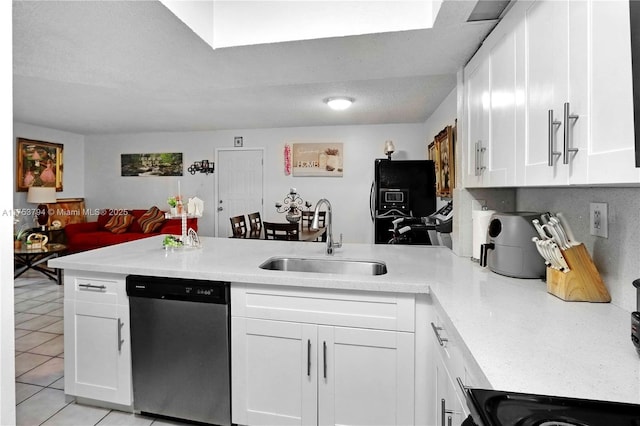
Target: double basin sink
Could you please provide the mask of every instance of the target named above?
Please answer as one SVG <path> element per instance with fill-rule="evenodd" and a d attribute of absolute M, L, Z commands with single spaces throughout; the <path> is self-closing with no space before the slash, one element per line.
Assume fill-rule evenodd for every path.
<path fill-rule="evenodd" d="M 272 270 L 298 272 L 326 273 L 333 274 L 358 275 L 364 275 L 373 276 L 387 274 L 386 263 L 376 261 L 360 260 L 323 259 L 285 257 L 273 257 L 268 259 L 259 266 L 261 269 Z"/>

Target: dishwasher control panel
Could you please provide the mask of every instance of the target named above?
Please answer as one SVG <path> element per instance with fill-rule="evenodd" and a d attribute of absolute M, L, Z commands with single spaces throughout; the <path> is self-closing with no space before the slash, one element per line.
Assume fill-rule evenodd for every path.
<path fill-rule="evenodd" d="M 189 279 L 183 279 L 164 277 L 156 277 L 133 275 L 129 275 L 126 280 L 127 295 L 130 297 L 137 297 L 176 300 L 185 300 L 197 302 L 227 304 L 229 303 L 229 282 L 224 282 Z"/>

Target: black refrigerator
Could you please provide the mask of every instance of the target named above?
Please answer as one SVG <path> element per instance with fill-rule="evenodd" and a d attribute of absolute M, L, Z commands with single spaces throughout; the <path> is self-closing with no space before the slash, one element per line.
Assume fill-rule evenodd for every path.
<path fill-rule="evenodd" d="M 376 159 L 374 163 L 374 180 L 371 187 L 370 200 L 370 212 L 374 227 L 374 244 L 387 244 L 393 236 L 393 220 L 401 218 L 418 220 L 435 212 L 436 204 L 435 166 L 432 160 L 398 160 Z M 430 244 L 428 237 L 425 232 L 425 241 L 416 240 L 414 244 Z"/>

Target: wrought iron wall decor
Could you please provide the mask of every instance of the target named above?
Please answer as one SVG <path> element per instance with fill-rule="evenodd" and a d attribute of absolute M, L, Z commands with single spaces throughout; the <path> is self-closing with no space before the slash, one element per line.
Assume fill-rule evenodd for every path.
<path fill-rule="evenodd" d="M 207 175 L 210 173 L 214 173 L 214 162 L 210 162 L 207 160 L 203 160 L 201 161 L 197 161 L 190 165 L 187 170 L 193 175 L 197 172 L 204 173 Z"/>

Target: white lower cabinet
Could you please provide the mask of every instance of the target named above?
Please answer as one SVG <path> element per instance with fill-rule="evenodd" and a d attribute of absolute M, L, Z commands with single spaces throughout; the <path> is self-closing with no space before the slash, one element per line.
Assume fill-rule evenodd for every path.
<path fill-rule="evenodd" d="M 65 271 L 65 297 L 64 304 L 65 326 L 65 393 L 71 396 L 125 406 L 131 406 L 132 401 L 130 338 L 129 333 L 129 309 L 125 291 L 124 278 L 101 276 L 79 276 Z"/>
<path fill-rule="evenodd" d="M 466 417 L 462 404 L 456 389 L 457 383 L 451 376 L 445 361 L 441 355 L 436 357 L 434 365 L 436 381 L 436 425 L 441 426 L 459 426 Z"/>
<path fill-rule="evenodd" d="M 466 403 L 466 399 L 461 386 L 483 388 L 491 388 L 490 384 L 480 369 L 451 322 L 439 305 L 434 304 L 433 315 L 431 323 L 433 352 L 434 352 L 433 374 L 435 382 L 435 404 L 434 421 L 436 426 L 459 426 L 470 414 Z"/>
<path fill-rule="evenodd" d="M 337 293 L 325 291 L 327 299 L 314 299 L 319 306 L 325 304 L 326 320 L 324 325 L 321 317 L 315 317 L 314 323 L 235 316 L 233 307 L 234 297 L 232 285 L 232 380 L 232 421 L 237 424 L 256 425 L 276 424 L 281 425 L 395 425 L 414 424 L 414 333 L 405 331 L 368 329 L 333 324 L 351 322 L 346 312 L 340 312 L 340 302 L 351 306 L 364 305 L 372 307 L 381 300 L 379 295 L 369 300 L 354 292 L 355 299 L 345 292 Z M 317 294 L 291 294 L 287 292 L 271 299 L 272 312 L 263 316 L 277 317 L 289 315 L 279 302 L 297 298 L 301 307 Z M 259 298 L 254 294 L 244 299 L 256 302 Z M 318 310 L 308 312 L 310 317 L 314 317 Z M 387 297 L 389 306 L 393 305 L 392 297 Z M 348 314 L 358 317 L 356 309 Z M 292 316 L 305 315 L 301 310 Z"/>

